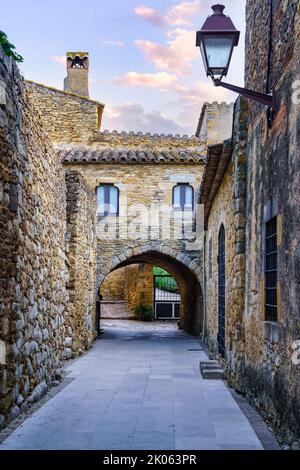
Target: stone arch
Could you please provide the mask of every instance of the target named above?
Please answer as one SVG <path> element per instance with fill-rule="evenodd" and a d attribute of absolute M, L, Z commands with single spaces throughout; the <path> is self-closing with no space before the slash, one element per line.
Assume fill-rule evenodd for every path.
<path fill-rule="evenodd" d="M 180 323 L 182 328 L 189 333 L 198 335 L 202 332 L 203 318 L 202 271 L 199 265 L 187 252 L 181 253 L 171 248 L 163 246 L 159 244 L 150 244 L 143 246 L 138 246 L 124 250 L 122 254 L 114 257 L 103 266 L 97 280 L 97 288 L 100 290 L 101 285 L 108 274 L 113 271 L 132 264 L 152 264 L 167 270 L 175 278 L 179 288 L 181 296 L 181 302 Z"/>

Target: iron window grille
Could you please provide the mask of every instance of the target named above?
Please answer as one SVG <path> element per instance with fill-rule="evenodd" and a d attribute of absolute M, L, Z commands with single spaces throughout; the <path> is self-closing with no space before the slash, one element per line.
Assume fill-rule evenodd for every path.
<path fill-rule="evenodd" d="M 278 317 L 277 294 L 278 266 L 278 259 L 277 236 L 277 217 L 274 217 L 268 221 L 265 226 L 265 321 L 277 321 Z"/>

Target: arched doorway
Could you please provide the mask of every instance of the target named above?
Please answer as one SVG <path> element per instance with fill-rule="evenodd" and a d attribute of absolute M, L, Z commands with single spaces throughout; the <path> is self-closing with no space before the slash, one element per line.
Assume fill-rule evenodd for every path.
<path fill-rule="evenodd" d="M 123 267 L 139 264 L 149 264 L 163 269 L 169 273 L 176 280 L 181 300 L 180 304 L 179 321 L 180 327 L 190 334 L 198 335 L 202 332 L 203 320 L 203 302 L 202 291 L 199 278 L 189 267 L 191 260 L 186 260 L 187 264 L 165 253 L 153 250 L 149 250 L 139 254 L 131 256 L 127 259 L 113 267 L 102 280 L 99 285 L 99 292 L 101 292 L 101 286 L 105 280 L 106 276 L 111 272 Z"/>
<path fill-rule="evenodd" d="M 218 242 L 218 347 L 219 353 L 222 358 L 225 358 L 225 348 L 226 326 L 225 306 L 226 298 L 226 284 L 225 261 L 225 229 L 223 224 L 222 224 L 219 231 Z"/>

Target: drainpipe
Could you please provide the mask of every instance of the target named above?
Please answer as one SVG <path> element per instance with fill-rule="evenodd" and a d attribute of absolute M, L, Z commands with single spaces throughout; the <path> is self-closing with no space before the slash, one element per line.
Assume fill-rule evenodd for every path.
<path fill-rule="evenodd" d="M 268 55 L 268 62 L 267 73 L 266 88 L 266 92 L 268 95 L 271 91 L 271 70 L 272 64 L 273 34 L 274 9 L 274 7 L 273 0 L 269 0 L 269 12 L 270 16 L 269 23 L 269 34 Z"/>
<path fill-rule="evenodd" d="M 271 91 L 271 76 L 272 66 L 273 44 L 273 33 L 274 11 L 274 2 L 273 0 L 269 0 L 269 12 L 270 16 L 269 27 L 269 37 L 268 58 L 267 74 L 266 85 L 266 92 L 268 95 Z M 274 112 L 269 108 L 268 108 L 267 113 L 268 124 L 271 128 Z M 274 89 L 273 92 L 274 94 Z"/>

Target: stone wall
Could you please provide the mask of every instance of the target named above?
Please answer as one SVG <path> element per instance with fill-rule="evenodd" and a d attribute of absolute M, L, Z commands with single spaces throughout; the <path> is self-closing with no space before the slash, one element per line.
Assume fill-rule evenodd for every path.
<path fill-rule="evenodd" d="M 68 336 L 65 341 L 65 353 L 66 357 L 76 356 L 91 347 L 96 334 L 96 327 L 95 323 L 96 319 L 96 236 L 95 232 L 96 222 L 96 201 L 95 192 L 89 190 L 81 174 L 75 170 L 68 170 L 66 174 L 67 204 L 67 231 L 66 236 L 67 246 L 68 274 L 67 287 L 70 299 L 68 316 L 66 322 L 67 332 Z"/>
<path fill-rule="evenodd" d="M 263 106 L 249 102 L 250 116 L 248 130 L 248 161 L 246 231 L 247 235 L 246 250 L 246 308 L 244 317 L 245 339 L 245 367 L 240 386 L 252 402 L 256 404 L 273 425 L 280 439 L 292 443 L 300 434 L 300 367 L 292 362 L 293 342 L 300 339 L 300 251 L 299 247 L 300 193 L 299 185 L 300 177 L 299 149 L 300 143 L 300 110 L 295 91 L 300 74 L 300 5 L 298 0 L 274 1 L 271 66 L 270 71 L 270 87 L 276 91 L 276 110 L 273 117 L 269 115 Z M 247 5 L 246 71 L 246 84 L 249 88 L 265 92 L 267 77 L 267 61 L 269 25 L 269 1 L 248 0 Z M 278 322 L 265 322 L 264 293 L 264 229 L 266 216 L 272 212 L 277 218 L 278 262 L 279 271 L 278 286 Z"/>
<path fill-rule="evenodd" d="M 264 93 L 274 90 L 279 91 L 284 88 L 290 87 L 290 92 L 292 96 L 291 83 L 285 83 L 287 77 L 293 74 L 296 81 L 297 77 L 297 64 L 299 61 L 299 10 L 300 6 L 298 0 L 286 0 L 282 1 L 272 0 L 273 8 L 271 39 L 270 44 L 270 18 L 271 12 L 269 0 L 248 0 L 246 8 L 246 27 L 245 81 L 246 87 Z M 250 119 L 249 124 L 251 128 L 261 120 L 262 114 L 266 114 L 266 110 L 261 105 L 254 102 L 249 102 L 249 113 Z M 283 103 L 279 96 L 276 101 L 278 108 Z M 268 74 L 269 53 L 270 49 L 270 68 Z"/>
<path fill-rule="evenodd" d="M 139 264 L 126 267 L 125 289 L 126 293 L 126 297 L 127 303 L 130 309 L 133 310 L 138 306 L 143 305 L 152 308 L 153 306 L 153 266 L 150 264 Z"/>
<path fill-rule="evenodd" d="M 101 301 L 100 304 L 100 321 L 102 321 L 102 319 L 120 319 L 124 320 L 135 319 L 133 312 L 130 310 L 128 306 L 126 301 Z"/>
<path fill-rule="evenodd" d="M 102 300 L 107 301 L 114 301 L 125 300 L 125 286 L 126 272 L 127 268 L 121 268 L 117 270 L 110 273 L 102 284 L 101 287 L 101 292 Z"/>
<path fill-rule="evenodd" d="M 239 97 L 235 104 L 234 129 L 232 141 L 230 162 L 218 188 L 211 207 L 207 223 L 206 248 L 206 282 L 207 328 L 207 340 L 211 349 L 218 354 L 218 342 L 217 337 L 219 329 L 218 320 L 218 237 L 221 224 L 225 227 L 226 297 L 225 317 L 226 321 L 225 331 L 226 335 L 225 343 L 226 355 L 225 366 L 227 378 L 230 384 L 235 384 L 239 381 L 239 377 L 243 372 L 243 356 L 244 348 L 243 325 L 245 277 L 245 225 L 247 160 L 246 156 L 247 138 L 247 102 Z M 211 187 L 213 191 L 216 180 L 221 179 L 217 169 Z M 219 160 L 223 157 L 220 153 Z"/>
<path fill-rule="evenodd" d="M 58 161 L 49 141 L 41 127 L 27 98 L 24 83 L 15 64 L 0 51 L 0 151 L 1 155 L 0 172 L 0 260 L 1 264 L 0 287 L 0 343 L 1 347 L 0 376 L 0 428 L 7 421 L 15 418 L 47 390 L 55 376 L 63 355 L 65 327 L 64 323 L 65 307 L 68 300 L 68 294 L 65 288 L 66 276 L 65 241 L 65 195 L 64 172 Z"/>
<path fill-rule="evenodd" d="M 129 309 L 134 310 L 134 308 L 141 304 L 149 306 L 153 306 L 153 269 L 152 265 L 146 265 L 141 264 L 137 265 L 133 265 L 117 269 L 109 274 L 101 285 L 101 289 L 100 293 L 103 301 L 126 301 Z"/>
<path fill-rule="evenodd" d="M 207 339 L 211 350 L 218 352 L 217 336 L 219 331 L 218 324 L 218 240 L 221 225 L 223 224 L 225 229 L 226 273 L 226 312 L 230 312 L 234 279 L 234 256 L 235 258 L 234 245 L 235 234 L 234 225 L 234 214 L 232 200 L 233 188 L 232 171 L 232 164 L 230 164 L 223 178 L 222 183 L 214 200 L 208 222 L 208 229 L 206 235 L 206 262 L 207 284 L 206 294 L 207 316 Z M 230 344 L 233 331 L 232 332 L 231 316 L 226 315 L 226 351 L 231 349 Z"/>
<path fill-rule="evenodd" d="M 28 91 L 36 111 L 38 113 L 44 128 L 48 136 L 53 143 L 88 143 L 92 141 L 94 132 L 100 129 L 104 105 L 96 101 L 91 100 L 85 97 L 53 88 L 27 81 L 26 84 Z"/>
<path fill-rule="evenodd" d="M 196 134 L 200 141 L 206 143 L 206 146 L 219 143 L 231 137 L 232 131 L 233 113 L 234 103 L 228 104 L 224 102 L 220 103 L 215 102 L 211 103 L 204 103 L 200 116 L 197 129 Z"/>

